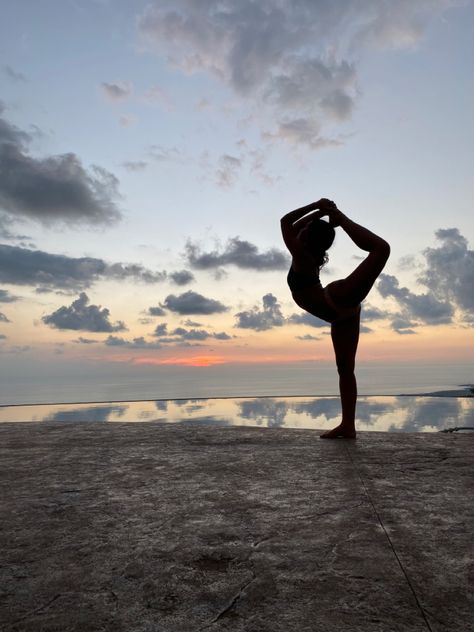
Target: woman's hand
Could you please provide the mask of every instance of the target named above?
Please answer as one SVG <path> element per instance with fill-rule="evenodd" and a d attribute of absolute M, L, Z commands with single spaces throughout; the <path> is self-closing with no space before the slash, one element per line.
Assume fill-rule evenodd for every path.
<path fill-rule="evenodd" d="M 318 202 L 313 203 L 318 210 L 313 216 L 317 218 L 321 218 L 327 216 L 329 220 L 329 224 L 334 227 L 340 226 L 341 222 L 345 216 L 337 207 L 335 203 L 331 200 L 325 198 L 321 198 Z"/>
<path fill-rule="evenodd" d="M 322 211 L 325 210 L 333 209 L 337 209 L 336 205 L 333 201 L 326 198 L 321 198 L 320 200 L 314 203 L 316 209 L 318 209 Z"/>

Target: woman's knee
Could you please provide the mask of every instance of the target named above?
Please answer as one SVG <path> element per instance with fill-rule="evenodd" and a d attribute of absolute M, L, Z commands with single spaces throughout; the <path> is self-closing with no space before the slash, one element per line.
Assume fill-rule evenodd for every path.
<path fill-rule="evenodd" d="M 355 365 L 355 360 L 343 359 L 345 360 L 340 360 L 336 361 L 337 369 L 338 373 L 340 377 L 348 377 L 354 375 Z"/>
<path fill-rule="evenodd" d="M 383 239 L 380 239 L 380 242 L 377 247 L 376 250 L 379 254 L 381 258 L 383 258 L 385 262 L 387 261 L 390 255 L 391 249 L 389 243 Z"/>
<path fill-rule="evenodd" d="M 384 240 L 380 238 L 380 241 L 369 254 L 366 260 L 370 263 L 371 268 L 372 272 L 378 275 L 385 265 L 390 255 L 390 245 Z"/>

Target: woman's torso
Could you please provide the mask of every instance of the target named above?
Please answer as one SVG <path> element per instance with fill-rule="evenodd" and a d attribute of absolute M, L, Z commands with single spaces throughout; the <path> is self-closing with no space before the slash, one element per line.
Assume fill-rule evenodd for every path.
<path fill-rule="evenodd" d="M 315 316 L 331 323 L 337 316 L 335 310 L 328 305 L 325 292 L 319 277 L 319 270 L 306 261 L 304 262 L 297 261 L 294 257 L 288 274 L 287 279 L 293 298 L 298 306 Z"/>
<path fill-rule="evenodd" d="M 318 289 L 322 289 L 322 287 L 318 272 L 310 273 L 296 270 L 293 264 L 292 264 L 288 272 L 287 279 L 288 284 L 292 292 L 303 290 L 309 288 Z"/>

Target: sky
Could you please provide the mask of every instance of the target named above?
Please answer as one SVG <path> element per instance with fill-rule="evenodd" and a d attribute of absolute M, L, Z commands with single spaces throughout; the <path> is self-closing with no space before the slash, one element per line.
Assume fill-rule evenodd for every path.
<path fill-rule="evenodd" d="M 364 304 L 359 359 L 368 362 L 472 362 L 474 358 L 474 215 L 473 211 L 474 3 L 468 0 L 164 0 L 152 2 L 116 0 L 3 0 L 0 25 L 0 297 L 0 375 L 60 374 L 69 368 L 93 372 L 112 365 L 127 369 L 332 360 L 329 325 L 302 312 L 293 302 L 285 278 L 290 263 L 281 238 L 279 220 L 284 213 L 323 197 L 333 199 L 344 213 L 384 237 L 391 245 L 391 259 Z M 364 255 L 340 230 L 321 276 L 323 284 L 348 275 Z"/>

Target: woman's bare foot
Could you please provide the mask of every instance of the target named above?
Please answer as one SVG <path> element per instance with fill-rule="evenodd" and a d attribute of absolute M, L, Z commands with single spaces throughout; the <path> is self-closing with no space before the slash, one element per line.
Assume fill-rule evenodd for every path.
<path fill-rule="evenodd" d="M 320 435 L 320 438 L 329 439 L 343 438 L 354 439 L 356 438 L 356 432 L 354 428 L 345 426 L 342 424 L 331 430 L 327 431 Z"/>

